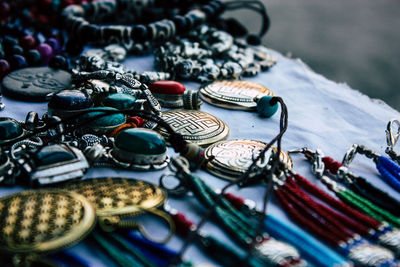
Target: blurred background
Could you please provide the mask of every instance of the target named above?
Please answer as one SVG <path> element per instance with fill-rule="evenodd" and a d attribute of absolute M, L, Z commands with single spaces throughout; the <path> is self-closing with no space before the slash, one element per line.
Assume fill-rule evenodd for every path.
<path fill-rule="evenodd" d="M 400 0 L 338 0 L 334 1 L 320 0 L 263 0 L 271 19 L 271 28 L 262 41 L 265 45 L 284 54 L 288 54 L 295 58 L 300 58 L 315 71 L 336 82 L 346 82 L 349 86 L 366 94 L 373 98 L 381 99 L 394 108 L 400 111 Z M 245 10 L 233 15 L 255 32 L 259 30 L 261 20 L 254 12 Z"/>

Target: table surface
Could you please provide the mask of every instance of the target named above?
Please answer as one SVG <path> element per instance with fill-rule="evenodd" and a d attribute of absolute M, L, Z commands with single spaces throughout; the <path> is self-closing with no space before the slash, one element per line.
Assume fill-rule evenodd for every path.
<path fill-rule="evenodd" d="M 289 114 L 289 127 L 283 138 L 282 147 L 286 150 L 307 147 L 313 150 L 320 148 L 323 152 L 337 160 L 341 160 L 349 147 L 353 144 L 362 144 L 383 155 L 386 147 L 385 131 L 387 122 L 391 119 L 400 117 L 398 112 L 379 100 L 373 99 L 350 88 L 345 84 L 339 84 L 329 80 L 316 73 L 300 60 L 287 58 L 275 51 L 270 52 L 278 59 L 278 63 L 271 69 L 253 78 L 244 78 L 248 80 L 258 82 L 268 87 L 277 95 L 283 98 L 288 108 Z M 269 119 L 259 117 L 256 112 L 228 110 L 204 103 L 200 110 L 213 114 L 225 122 L 230 128 L 228 139 L 246 138 L 267 142 L 277 134 L 279 129 L 279 112 Z M 94 168 L 86 172 L 85 178 L 102 177 L 125 177 L 141 179 L 157 184 L 160 176 L 165 173 L 167 169 L 150 172 L 136 172 L 116 169 Z M 379 179 L 379 175 L 372 161 L 358 155 L 351 166 L 351 170 L 357 174 L 361 175 L 396 198 L 400 195 Z M 2 97 L 7 108 L 0 113 L 2 117 L 10 117 L 23 121 L 28 111 L 36 111 L 41 115 L 47 111 L 47 103 L 26 103 Z M 169 198 L 168 202 L 171 207 L 186 213 L 189 219 L 198 222 L 206 210 L 190 195 L 180 199 Z M 100 250 L 82 242 L 69 250 L 85 259 L 93 266 L 115 266 Z M 245 198 L 253 199 L 260 209 L 265 189 L 261 185 L 249 188 L 240 189 L 232 187 L 229 191 Z M 140 71 L 153 70 L 153 58 L 150 56 L 129 58 L 123 63 L 129 67 Z M 309 163 L 301 156 L 293 156 L 294 170 L 317 183 L 320 187 L 325 188 L 311 175 Z M 190 246 L 184 256 L 194 263 L 214 262 L 208 258 L 195 246 Z M 226 182 L 202 170 L 195 172 L 215 189 L 222 188 Z M 268 212 L 285 221 L 290 221 L 273 198 L 268 207 Z M 205 231 L 212 233 L 228 243 L 232 242 L 214 223 L 207 223 L 204 227 Z M 172 249 L 178 251 L 182 245 L 182 241 L 179 237 L 175 237 L 166 245 Z M 150 234 L 165 234 L 166 228 L 149 225 Z M 0 197 L 23 189 L 16 186 L 15 188 L 0 188 Z M 197 83 L 184 82 L 187 89 L 196 90 L 201 86 Z M 174 156 L 173 150 L 169 149 L 169 155 Z"/>

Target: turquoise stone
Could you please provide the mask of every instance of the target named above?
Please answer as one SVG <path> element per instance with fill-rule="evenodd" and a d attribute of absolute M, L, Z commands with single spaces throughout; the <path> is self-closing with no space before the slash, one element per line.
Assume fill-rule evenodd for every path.
<path fill-rule="evenodd" d="M 136 99 L 135 97 L 127 94 L 121 93 L 115 93 L 107 96 L 103 101 L 103 105 L 108 107 L 112 107 L 120 110 L 131 109 Z"/>
<path fill-rule="evenodd" d="M 120 113 L 117 113 L 108 115 L 105 116 L 97 119 L 87 124 L 87 126 L 92 127 L 112 127 L 120 125 L 124 123 L 126 119 L 125 118 L 124 114 Z M 81 121 L 84 121 L 95 117 L 99 115 L 104 114 L 104 112 L 98 111 L 94 112 L 90 112 L 86 114 L 85 114 L 81 117 Z M 109 107 L 94 107 L 96 108 L 92 108 L 88 109 L 88 111 L 97 110 L 113 110 L 117 111 L 117 109 Z"/>
<path fill-rule="evenodd" d="M 44 166 L 61 162 L 69 161 L 75 159 L 75 158 L 74 154 L 70 152 L 63 147 L 59 145 L 52 145 L 50 146 L 46 146 L 41 149 L 36 155 L 36 164 L 39 166 Z"/>
<path fill-rule="evenodd" d="M 9 118 L 0 118 L 0 140 L 6 140 L 13 139 L 19 136 L 23 133 L 23 130 L 20 124 L 16 120 Z"/>
<path fill-rule="evenodd" d="M 257 109 L 259 114 L 264 117 L 270 117 L 274 115 L 277 112 L 278 108 L 278 104 L 271 105 L 270 102 L 273 97 L 271 96 L 264 96 L 260 98 L 257 103 Z"/>
<path fill-rule="evenodd" d="M 115 146 L 120 149 L 129 152 L 138 154 L 151 155 L 159 155 L 165 153 L 167 149 L 166 144 L 164 140 L 161 135 L 156 132 L 152 130 L 139 128 L 132 128 L 121 131 L 115 138 Z"/>

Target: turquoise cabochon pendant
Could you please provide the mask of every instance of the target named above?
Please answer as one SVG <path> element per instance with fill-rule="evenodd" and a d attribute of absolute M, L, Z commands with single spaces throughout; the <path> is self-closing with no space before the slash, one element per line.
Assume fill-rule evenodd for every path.
<path fill-rule="evenodd" d="M 121 131 L 115 138 L 113 149 L 109 153 L 109 155 L 116 165 L 125 168 L 137 170 L 148 170 L 161 169 L 166 167 L 170 160 L 167 154 L 167 149 L 166 144 L 162 136 L 153 130 L 141 128 L 132 128 Z"/>

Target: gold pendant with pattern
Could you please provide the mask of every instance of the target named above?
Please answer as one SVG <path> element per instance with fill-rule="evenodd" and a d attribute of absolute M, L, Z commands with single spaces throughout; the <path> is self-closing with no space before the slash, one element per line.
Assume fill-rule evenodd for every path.
<path fill-rule="evenodd" d="M 249 81 L 235 80 L 224 80 L 222 81 L 216 81 L 205 86 L 200 89 L 201 98 L 210 104 L 230 109 L 249 110 L 255 110 L 257 107 L 257 103 L 254 99 L 260 98 L 264 96 L 274 96 L 274 93 L 269 89 L 260 84 L 253 82 Z"/>
<path fill-rule="evenodd" d="M 234 140 L 227 140 L 216 143 L 208 147 L 205 151 L 206 159 L 209 160 L 207 167 L 208 171 L 213 174 L 224 179 L 233 180 L 238 179 L 249 167 L 252 163 L 253 159 L 266 147 L 266 143 L 260 141 L 244 139 L 238 139 Z M 288 166 L 292 166 L 292 160 L 286 152 L 281 151 L 280 156 L 280 161 Z M 266 158 L 268 158 L 268 154 L 266 154 Z M 276 151 L 275 147 L 272 148 Z"/>
<path fill-rule="evenodd" d="M 229 128 L 223 121 L 208 113 L 196 110 L 172 110 L 163 112 L 162 118 L 171 126 L 173 130 L 181 134 L 185 140 L 201 146 L 206 146 L 222 140 L 226 138 L 229 132 Z M 164 128 L 159 127 L 155 129 L 162 134 L 166 140 L 168 140 L 169 134 Z"/>
<path fill-rule="evenodd" d="M 91 203 L 81 195 L 73 192 L 54 190 L 39 190 L 37 191 L 26 191 L 6 196 L 0 199 L 0 250 L 6 253 L 25 255 L 33 255 L 51 252 L 71 246 L 82 240 L 90 233 L 96 222 L 96 217 L 94 209 Z"/>
<path fill-rule="evenodd" d="M 157 208 L 163 205 L 167 196 L 165 191 L 155 185 L 139 180 L 134 179 L 116 178 L 107 177 L 109 178 L 96 178 L 77 181 L 65 184 L 63 189 L 73 191 L 82 195 L 92 202 L 97 214 L 101 228 L 106 231 L 112 231 L 118 228 L 138 229 L 147 239 L 152 240 L 154 239 L 145 231 L 144 227 L 135 222 L 121 219 L 136 216 L 146 212 L 162 218 L 167 222 L 170 228 L 170 234 L 162 241 L 157 240 L 156 242 L 163 243 L 167 242 L 173 234 L 175 230 L 174 225 L 170 217 L 165 213 Z"/>

